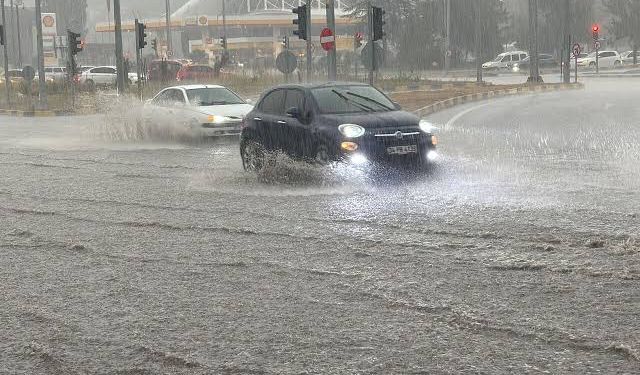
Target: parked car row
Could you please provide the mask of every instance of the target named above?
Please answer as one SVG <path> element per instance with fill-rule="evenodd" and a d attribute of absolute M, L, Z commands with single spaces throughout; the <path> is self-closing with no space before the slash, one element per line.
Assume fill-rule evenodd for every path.
<path fill-rule="evenodd" d="M 581 53 L 577 60 L 579 67 L 583 67 L 595 69 L 596 64 L 601 68 L 618 68 L 624 65 L 629 65 L 633 64 L 633 51 L 627 51 L 621 54 L 616 51 L 608 50 L 598 51 L 597 60 L 595 52 L 589 53 Z M 511 70 L 515 72 L 525 71 L 530 68 L 530 57 L 527 51 L 514 51 L 499 54 L 494 60 L 487 62 L 482 65 L 483 69 L 490 71 L 507 71 Z M 562 64 L 551 54 L 540 53 L 538 56 L 539 67 L 543 69 L 548 68 L 558 68 Z M 571 59 L 571 65 L 575 68 L 575 59 Z M 640 59 L 640 51 L 636 54 Z"/>

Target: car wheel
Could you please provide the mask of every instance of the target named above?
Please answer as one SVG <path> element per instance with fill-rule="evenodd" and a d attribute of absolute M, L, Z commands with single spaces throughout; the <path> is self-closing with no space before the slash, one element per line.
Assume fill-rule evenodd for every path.
<path fill-rule="evenodd" d="M 89 79 L 90 80 L 86 80 L 85 85 L 86 89 L 89 91 L 95 91 L 96 87 L 96 85 L 94 81 Z"/>
<path fill-rule="evenodd" d="M 263 145 L 256 141 L 252 140 L 246 140 L 242 139 L 240 147 L 241 155 L 244 171 L 259 172 L 265 168 L 266 162 L 266 151 Z"/>
<path fill-rule="evenodd" d="M 617 68 L 618 68 L 622 65 L 621 61 L 615 61 L 614 63 L 614 67 Z"/>
<path fill-rule="evenodd" d="M 591 62 L 589 65 L 590 68 L 594 68 L 596 67 L 596 63 L 595 62 Z"/>
<path fill-rule="evenodd" d="M 326 145 L 322 144 L 320 145 L 319 145 L 316 151 L 316 155 L 314 159 L 315 163 L 322 165 L 326 165 L 326 164 L 330 163 L 331 159 L 330 156 L 329 149 Z"/>

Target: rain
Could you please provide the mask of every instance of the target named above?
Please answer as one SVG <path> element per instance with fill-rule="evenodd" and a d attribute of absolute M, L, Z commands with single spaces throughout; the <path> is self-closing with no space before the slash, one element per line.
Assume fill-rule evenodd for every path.
<path fill-rule="evenodd" d="M 607 374 L 640 373 L 640 71 L 640 0 L 128 0 L 2 0 L 0 68 L 0 374 Z"/>

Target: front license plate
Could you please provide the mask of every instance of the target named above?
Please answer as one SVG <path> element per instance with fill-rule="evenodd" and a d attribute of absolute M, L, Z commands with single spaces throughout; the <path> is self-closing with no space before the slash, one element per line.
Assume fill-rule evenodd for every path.
<path fill-rule="evenodd" d="M 406 145 L 404 146 L 399 146 L 387 147 L 387 153 L 390 155 L 400 155 L 413 154 L 417 153 L 417 145 Z"/>

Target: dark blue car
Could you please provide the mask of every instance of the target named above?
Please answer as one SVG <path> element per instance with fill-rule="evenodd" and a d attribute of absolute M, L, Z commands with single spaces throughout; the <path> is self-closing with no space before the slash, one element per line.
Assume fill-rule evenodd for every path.
<path fill-rule="evenodd" d="M 319 85 L 284 85 L 273 88 L 264 93 L 253 110 L 245 117 L 241 138 L 240 148 L 244 169 L 258 171 L 265 167 L 268 153 L 280 150 L 295 159 L 324 164 L 336 161 L 361 165 L 372 163 L 407 165 L 417 167 L 426 165 L 436 157 L 437 140 L 429 123 L 410 113 L 404 111 L 384 94 L 371 86 L 357 83 L 330 83 Z"/>

